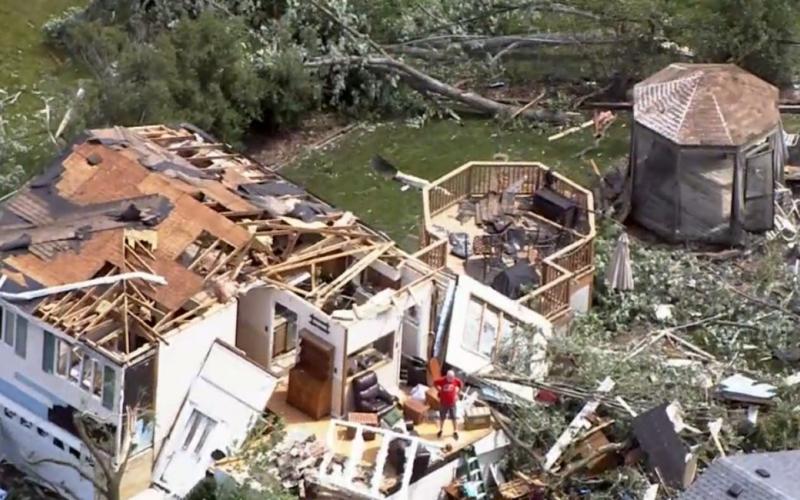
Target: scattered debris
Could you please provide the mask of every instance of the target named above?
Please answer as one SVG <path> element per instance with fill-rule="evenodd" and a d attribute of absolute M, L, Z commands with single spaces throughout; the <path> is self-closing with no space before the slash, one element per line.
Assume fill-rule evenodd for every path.
<path fill-rule="evenodd" d="M 719 395 L 724 398 L 747 403 L 768 404 L 776 395 L 777 388 L 771 384 L 757 382 L 753 379 L 740 374 L 735 374 L 721 381 L 719 385 Z"/>
<path fill-rule="evenodd" d="M 662 480 L 670 487 L 682 489 L 689 485 L 693 481 L 697 466 L 696 457 L 691 454 L 689 450 L 679 437 L 669 413 L 669 404 L 665 403 L 635 417 L 632 423 L 633 432 L 642 449 L 647 456 L 648 462 Z"/>

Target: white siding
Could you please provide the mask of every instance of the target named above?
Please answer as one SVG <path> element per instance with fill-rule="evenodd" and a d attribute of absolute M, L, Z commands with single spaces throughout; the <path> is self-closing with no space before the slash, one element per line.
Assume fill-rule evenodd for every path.
<path fill-rule="evenodd" d="M 93 499 L 94 491 L 92 483 L 84 479 L 71 467 L 49 463 L 32 464 L 44 458 L 63 461 L 78 467 L 90 476 L 94 473 L 85 457 L 90 457 L 88 451 L 78 439 L 62 429 L 37 416 L 0 394 L 0 456 L 7 459 L 28 473 L 44 478 L 50 485 L 61 485 L 74 496 L 81 499 Z M 74 454 L 81 455 L 78 459 Z"/>
<path fill-rule="evenodd" d="M 237 306 L 235 301 L 211 311 L 184 328 L 170 332 L 166 337 L 166 342 L 160 343 L 158 349 L 154 443 L 155 451 L 158 455 L 162 442 L 169 433 L 190 386 L 198 374 L 212 344 L 218 339 L 235 345 Z"/>
<path fill-rule="evenodd" d="M 277 383 L 277 379 L 227 346 L 215 342 L 211 349 L 191 387 L 179 414 L 174 430 L 164 445 L 164 449 L 154 469 L 154 479 L 176 496 L 183 497 L 205 474 L 214 461 L 210 455 L 217 449 L 230 456 L 241 446 L 248 432 L 264 409 Z"/>
<path fill-rule="evenodd" d="M 493 306 L 504 314 L 513 319 L 519 324 L 538 328 L 540 332 L 537 345 L 541 344 L 541 359 L 531 360 L 531 370 L 535 376 L 545 376 L 548 367 L 546 357 L 546 342 L 552 333 L 552 325 L 546 318 L 490 288 L 465 275 L 459 275 L 447 341 L 446 361 L 452 365 L 470 374 L 489 369 L 493 369 L 491 358 L 472 349 L 465 348 L 463 344 L 463 338 L 469 322 L 468 313 L 468 305 L 473 296 Z"/>
<path fill-rule="evenodd" d="M 121 369 L 107 358 L 96 352 L 87 346 L 81 344 L 83 352 L 107 366 L 112 367 L 115 372 L 114 401 L 111 409 L 103 407 L 101 399 L 77 384 L 53 373 L 44 372 L 42 365 L 44 342 L 44 325 L 37 319 L 25 314 L 28 324 L 25 358 L 18 356 L 12 346 L 0 341 L 0 394 L 4 393 L 19 403 L 19 399 L 12 394 L 18 391 L 25 394 L 27 400 L 35 404 L 27 408 L 46 419 L 46 413 L 42 414 L 40 410 L 45 410 L 55 405 L 69 405 L 92 414 L 103 421 L 118 422 L 119 412 Z M 73 339 L 60 335 L 61 338 L 73 343 Z M 10 305 L 0 303 L 6 309 L 11 309 Z M 15 309 L 18 314 L 23 314 Z"/>

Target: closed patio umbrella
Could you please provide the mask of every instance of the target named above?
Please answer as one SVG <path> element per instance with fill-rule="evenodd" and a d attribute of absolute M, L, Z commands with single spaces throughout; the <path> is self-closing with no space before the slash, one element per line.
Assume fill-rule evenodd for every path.
<path fill-rule="evenodd" d="M 631 261 L 630 256 L 629 241 L 627 234 L 623 232 L 618 239 L 610 262 L 609 263 L 606 274 L 606 282 L 609 287 L 616 290 L 633 290 L 634 284 Z"/>

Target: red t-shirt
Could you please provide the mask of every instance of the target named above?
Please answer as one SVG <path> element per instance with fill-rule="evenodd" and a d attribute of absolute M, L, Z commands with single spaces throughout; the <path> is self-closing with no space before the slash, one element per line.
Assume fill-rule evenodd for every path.
<path fill-rule="evenodd" d="M 455 377 L 450 382 L 446 377 L 442 377 L 434 381 L 434 385 L 439 392 L 440 401 L 442 406 L 450 407 L 455 406 L 459 390 L 464 386 L 461 380 Z"/>

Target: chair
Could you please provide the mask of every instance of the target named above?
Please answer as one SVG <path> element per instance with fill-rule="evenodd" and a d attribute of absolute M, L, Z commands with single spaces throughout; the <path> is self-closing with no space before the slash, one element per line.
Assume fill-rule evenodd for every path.
<path fill-rule="evenodd" d="M 395 406 L 395 398 L 378 383 L 377 375 L 372 370 L 367 372 L 354 378 L 352 382 L 354 404 L 358 412 L 375 413 L 380 417 L 392 410 Z"/>
<path fill-rule="evenodd" d="M 475 236 L 473 243 L 473 255 L 481 256 L 483 260 L 483 280 L 485 281 L 489 264 L 492 259 L 502 259 L 503 249 L 503 240 L 501 235 L 495 235 L 484 234 Z"/>

